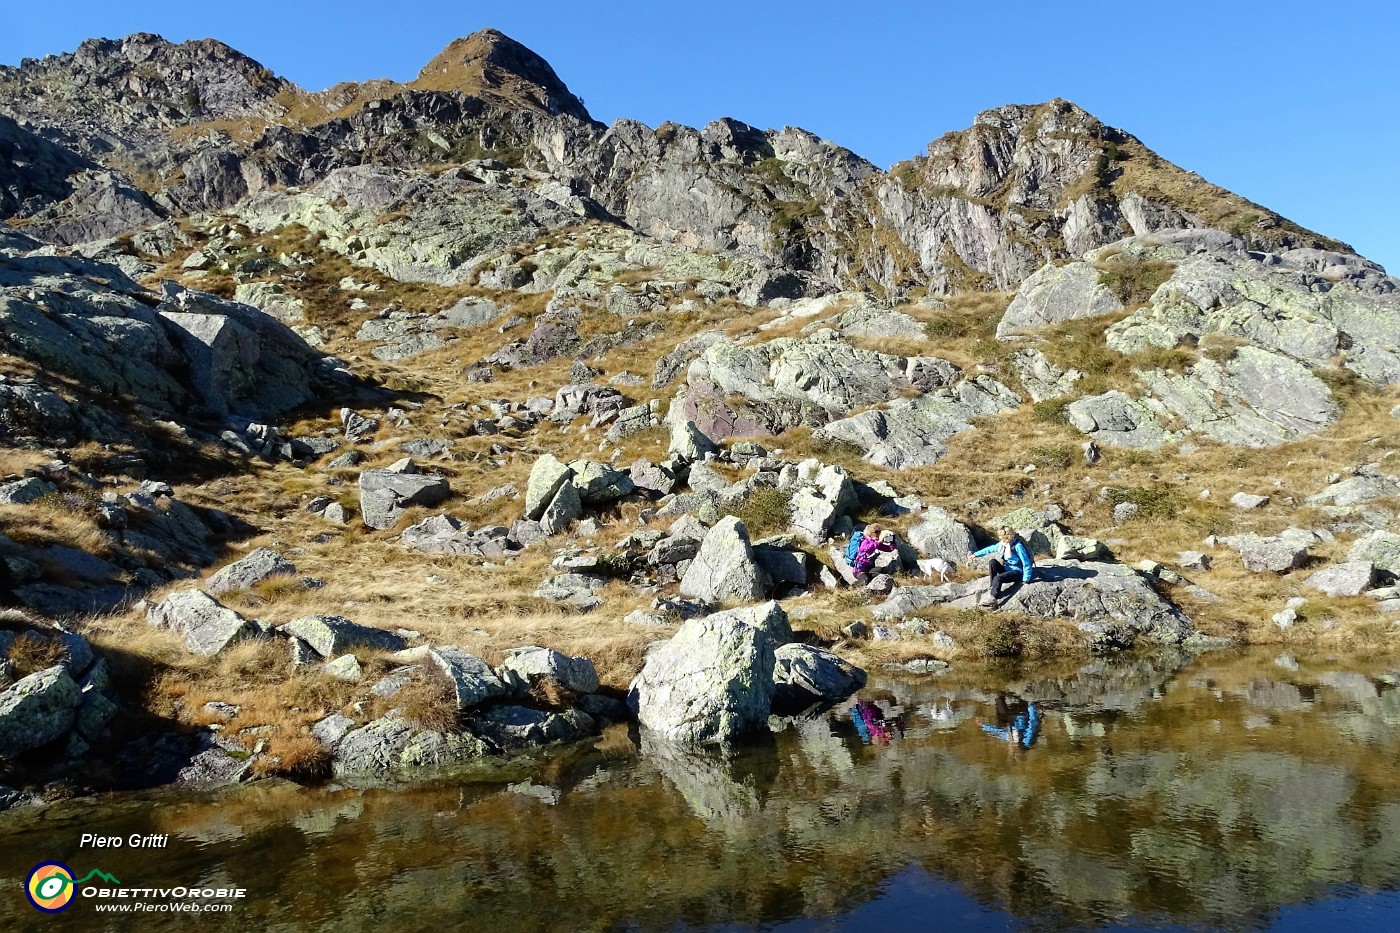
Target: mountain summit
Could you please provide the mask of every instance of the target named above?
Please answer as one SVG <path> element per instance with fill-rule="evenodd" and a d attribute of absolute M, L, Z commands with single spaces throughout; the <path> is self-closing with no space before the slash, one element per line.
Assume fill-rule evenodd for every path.
<path fill-rule="evenodd" d="M 520 43 L 494 29 L 486 29 L 452 42 L 423 68 L 411 86 L 427 90 L 462 91 L 507 106 L 519 106 L 553 115 L 567 114 L 583 121 L 592 121 L 582 102 L 572 94 L 547 61 Z"/>

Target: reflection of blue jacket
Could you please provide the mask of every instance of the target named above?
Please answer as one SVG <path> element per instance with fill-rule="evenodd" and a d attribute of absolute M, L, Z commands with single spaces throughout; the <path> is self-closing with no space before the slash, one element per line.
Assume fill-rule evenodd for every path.
<path fill-rule="evenodd" d="M 1033 569 L 1033 559 L 1029 549 L 1023 540 L 1018 537 L 1011 545 L 1007 553 L 1002 559 L 1007 570 L 1020 573 L 1022 577 L 1022 582 L 1027 584 L 1032 581 Z M 998 542 L 974 552 L 972 556 L 978 558 L 991 555 L 1002 549 L 1002 544 Z"/>
<path fill-rule="evenodd" d="M 1037 739 L 1040 722 L 1040 717 L 1036 705 L 1031 702 L 1026 713 L 1017 715 L 1010 729 L 1001 729 L 988 724 L 981 725 L 982 730 L 1005 741 L 1020 745 L 1023 748 L 1029 749 Z"/>

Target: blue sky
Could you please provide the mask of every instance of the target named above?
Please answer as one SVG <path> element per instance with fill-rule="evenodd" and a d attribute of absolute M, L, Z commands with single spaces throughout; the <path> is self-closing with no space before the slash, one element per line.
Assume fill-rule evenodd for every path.
<path fill-rule="evenodd" d="M 691 4 L 614 0 L 515 3 L 432 0 L 296 0 L 199 3 L 188 0 L 50 0 L 41 4 L 10 0 L 0 35 L 0 63 L 72 49 L 84 38 L 152 31 L 175 41 L 212 35 L 310 90 L 375 76 L 406 80 L 452 39 L 491 25 L 543 54 L 596 117 L 606 122 L 625 115 L 653 125 L 669 120 L 695 125 L 728 115 L 760 127 L 803 126 L 884 166 L 921 152 L 932 138 L 969 125 L 978 111 L 1003 104 L 1068 98 L 1184 167 L 1329 236 L 1334 236 L 1400 274 L 1400 52 L 1400 6 L 1392 2 L 1315 3 L 1179 0 L 1169 3 L 894 0 L 866 5 L 828 0 L 710 0 Z"/>

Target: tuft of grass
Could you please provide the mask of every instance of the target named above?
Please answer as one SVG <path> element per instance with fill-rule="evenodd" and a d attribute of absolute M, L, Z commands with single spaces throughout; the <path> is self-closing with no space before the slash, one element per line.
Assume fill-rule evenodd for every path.
<path fill-rule="evenodd" d="M 1035 421 L 1045 424 L 1064 425 L 1069 424 L 1067 409 L 1071 399 L 1065 398 L 1054 398 L 1032 403 L 1032 416 Z"/>
<path fill-rule="evenodd" d="M 65 661 L 68 656 L 67 647 L 59 640 L 46 638 L 32 632 L 25 632 L 11 644 L 7 657 L 18 679 L 52 667 Z"/>
<path fill-rule="evenodd" d="M 980 628 L 979 647 L 981 654 L 986 657 L 997 658 L 1012 658 L 1019 657 L 1025 649 L 1026 645 L 1020 620 L 1014 616 L 1004 615 L 978 610 L 966 610 L 979 615 L 975 623 Z"/>

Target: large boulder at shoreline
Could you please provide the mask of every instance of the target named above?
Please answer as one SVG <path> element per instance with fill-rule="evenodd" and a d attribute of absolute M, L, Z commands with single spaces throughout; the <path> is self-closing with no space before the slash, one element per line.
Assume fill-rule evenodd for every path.
<path fill-rule="evenodd" d="M 728 744 L 766 729 L 773 695 L 775 658 L 772 639 L 752 626 L 721 613 L 709 617 L 686 621 L 672 639 L 651 652 L 629 692 L 629 703 L 642 726 L 666 739 L 689 744 Z"/>
<path fill-rule="evenodd" d="M 340 779 L 359 777 L 380 778 L 411 769 L 446 765 L 479 759 L 490 753 L 490 748 L 481 740 L 470 734 L 441 732 L 423 728 L 404 718 L 391 714 L 345 734 L 335 746 L 332 766 L 333 774 Z"/>
<path fill-rule="evenodd" d="M 1003 602 L 1002 612 L 1019 612 L 1036 619 L 1069 618 L 1076 621 L 1090 642 L 1109 628 L 1130 632 L 1132 637 L 1163 644 L 1179 644 L 1195 634 L 1190 620 L 1166 598 L 1160 595 L 1140 572 L 1121 564 L 1049 560 L 1037 562 L 1035 581 L 1018 589 Z M 896 620 L 928 606 L 943 605 L 959 609 L 974 608 L 989 589 L 986 577 L 971 582 L 895 588 L 888 599 L 874 607 L 873 613 L 878 620 Z"/>
<path fill-rule="evenodd" d="M 499 670 L 503 680 L 518 688 L 527 687 L 535 678 L 545 677 L 578 694 L 591 694 L 599 688 L 599 679 L 593 663 L 585 657 L 571 657 L 551 649 L 528 646 L 511 650 Z"/>
<path fill-rule="evenodd" d="M 805 644 L 793 643 L 776 649 L 774 674 L 775 690 L 773 700 L 775 711 L 800 710 L 815 704 L 831 704 L 846 698 L 866 684 L 866 672 L 834 654 Z"/>
<path fill-rule="evenodd" d="M 493 697 L 501 696 L 507 692 L 507 687 L 483 660 L 455 646 L 442 646 L 430 649 L 429 656 L 438 669 L 452 682 L 457 708 L 463 710 L 473 707 Z"/>

